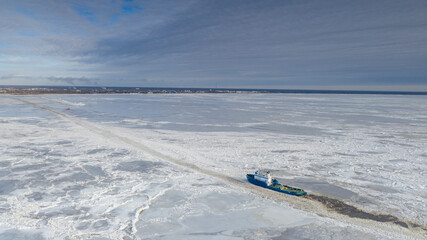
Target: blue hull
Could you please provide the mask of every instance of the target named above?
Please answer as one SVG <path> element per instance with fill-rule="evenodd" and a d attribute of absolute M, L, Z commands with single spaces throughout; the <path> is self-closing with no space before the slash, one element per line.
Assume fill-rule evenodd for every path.
<path fill-rule="evenodd" d="M 249 182 L 258 186 L 273 190 L 274 191 L 281 192 L 287 194 L 298 196 L 306 195 L 308 193 L 301 189 L 297 189 L 297 191 L 293 190 L 289 190 L 285 189 L 283 191 L 280 187 L 281 185 L 275 185 L 279 187 L 269 186 L 264 182 L 255 179 L 253 174 L 247 174 L 247 179 Z M 294 189 L 296 188 L 291 188 Z"/>

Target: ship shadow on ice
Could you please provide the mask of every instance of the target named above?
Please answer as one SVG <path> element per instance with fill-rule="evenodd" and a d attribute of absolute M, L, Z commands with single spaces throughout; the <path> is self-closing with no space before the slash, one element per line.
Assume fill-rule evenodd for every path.
<path fill-rule="evenodd" d="M 368 199 L 360 196 L 354 192 L 338 186 L 312 178 L 302 178 L 284 179 L 276 178 L 281 182 L 285 182 L 290 185 L 294 185 L 302 188 L 310 192 L 304 197 L 321 203 L 323 205 L 328 209 L 347 216 L 354 218 L 367 219 L 379 222 L 390 223 L 409 229 L 417 228 L 427 232 L 427 227 L 419 225 L 419 224 L 403 220 L 390 214 L 385 214 L 368 212 L 346 203 L 345 200 L 357 201 L 360 204 L 373 203 Z"/>
<path fill-rule="evenodd" d="M 314 194 L 307 194 L 305 197 L 309 199 L 317 201 L 323 204 L 328 209 L 347 216 L 354 218 L 367 219 L 379 222 L 390 223 L 406 228 L 419 228 L 423 230 L 423 231 L 427 231 L 427 228 L 415 223 L 410 222 L 402 220 L 397 217 L 390 214 L 373 213 L 365 211 L 353 206 L 348 204 L 341 200 L 326 196 L 322 195 Z"/>

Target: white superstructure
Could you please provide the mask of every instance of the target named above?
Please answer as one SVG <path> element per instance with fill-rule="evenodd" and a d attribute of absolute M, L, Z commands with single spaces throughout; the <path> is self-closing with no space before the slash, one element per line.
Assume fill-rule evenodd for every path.
<path fill-rule="evenodd" d="M 261 170 L 257 170 L 254 175 L 254 177 L 256 180 L 265 182 L 268 185 L 266 186 L 270 186 L 272 183 L 272 178 L 270 172 L 268 171 L 265 172 Z"/>

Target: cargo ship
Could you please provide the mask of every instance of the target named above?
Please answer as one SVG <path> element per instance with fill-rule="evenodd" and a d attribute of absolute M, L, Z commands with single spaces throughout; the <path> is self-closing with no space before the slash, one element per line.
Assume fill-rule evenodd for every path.
<path fill-rule="evenodd" d="M 247 179 L 250 183 L 266 188 L 276 191 L 292 195 L 301 196 L 305 195 L 308 193 L 303 190 L 298 188 L 292 187 L 285 185 L 280 184 L 277 179 L 273 179 L 269 171 L 263 172 L 265 171 L 258 170 L 253 174 L 247 174 Z"/>

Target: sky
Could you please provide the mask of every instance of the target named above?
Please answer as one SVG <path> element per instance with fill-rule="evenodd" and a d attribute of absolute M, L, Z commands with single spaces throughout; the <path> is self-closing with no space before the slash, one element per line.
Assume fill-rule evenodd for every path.
<path fill-rule="evenodd" d="M 290 0 L 72 0 L 65 1 L 49 0 L 0 0 L 0 85 L 54 85 L 77 86 L 158 87 L 246 88 L 384 90 L 427 91 L 427 0 L 406 0 L 326 0 L 322 1 Z"/>

